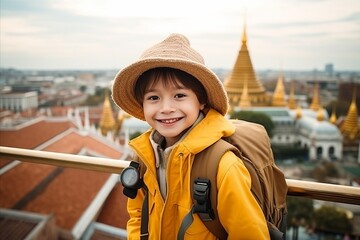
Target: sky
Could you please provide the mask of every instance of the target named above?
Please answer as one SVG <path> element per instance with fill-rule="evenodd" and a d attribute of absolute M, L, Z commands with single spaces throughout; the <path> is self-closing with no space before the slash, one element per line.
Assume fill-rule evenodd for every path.
<path fill-rule="evenodd" d="M 192 46 L 204 57 L 206 65 L 212 68 L 219 68 L 232 69 L 241 46 L 241 40 L 245 24 L 248 38 L 248 47 L 254 68 L 258 70 L 315 70 L 324 70 L 325 64 L 332 63 L 335 70 L 360 70 L 360 0 L 222 0 L 183 0 L 179 1 L 161 0 L 0 0 L 0 68 L 7 68 L 45 70 L 85 70 L 120 69 L 137 60 L 143 51 L 166 38 L 171 33 L 181 33 L 188 37 Z"/>

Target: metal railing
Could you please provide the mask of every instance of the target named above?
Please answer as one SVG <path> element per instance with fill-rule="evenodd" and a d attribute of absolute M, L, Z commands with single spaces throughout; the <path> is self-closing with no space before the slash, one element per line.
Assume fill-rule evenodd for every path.
<path fill-rule="evenodd" d="M 123 160 L 118 160 L 105 158 L 91 157 L 60 153 L 41 151 L 16 148 L 6 147 L 0 146 L 0 158 L 35 163 L 52 165 L 64 167 L 68 167 L 112 173 L 120 173 L 122 169 L 129 165 L 129 161 Z M 322 183 L 313 182 L 300 180 L 286 179 L 288 187 L 288 196 L 297 196 L 326 201 L 360 205 L 360 188 L 348 186 Z"/>

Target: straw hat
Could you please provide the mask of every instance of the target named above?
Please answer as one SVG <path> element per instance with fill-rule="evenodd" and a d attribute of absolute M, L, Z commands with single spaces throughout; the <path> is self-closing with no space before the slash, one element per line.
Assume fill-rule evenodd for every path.
<path fill-rule="evenodd" d="M 215 74 L 210 69 L 206 67 L 203 59 L 201 55 L 193 49 L 191 48 L 189 40 L 184 36 L 180 34 L 172 34 L 161 42 L 146 50 L 142 55 L 139 60 L 119 71 L 114 80 L 112 95 L 113 100 L 118 106 L 129 114 L 141 120 L 145 120 L 141 103 L 137 102 L 134 91 L 136 82 L 141 74 L 150 69 L 161 67 L 167 67 L 179 69 L 190 74 L 200 81 L 207 92 L 208 100 L 207 104 L 223 115 L 227 114 L 228 105 L 228 101 L 226 93 L 222 83 Z"/>

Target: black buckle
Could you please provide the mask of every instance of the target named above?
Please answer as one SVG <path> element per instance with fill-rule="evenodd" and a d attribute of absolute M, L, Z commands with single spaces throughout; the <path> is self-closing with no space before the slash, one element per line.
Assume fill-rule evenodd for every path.
<path fill-rule="evenodd" d="M 211 184 L 209 179 L 202 178 L 198 178 L 194 180 L 194 186 L 193 197 L 196 202 L 194 206 L 194 212 L 199 214 L 200 218 L 204 221 L 210 221 L 215 219 L 215 215 L 213 210 L 211 207 L 210 194 Z"/>

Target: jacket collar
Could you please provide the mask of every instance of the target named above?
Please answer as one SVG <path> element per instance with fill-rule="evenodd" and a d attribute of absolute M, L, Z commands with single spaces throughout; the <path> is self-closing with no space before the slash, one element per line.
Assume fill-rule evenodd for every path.
<path fill-rule="evenodd" d="M 235 132 L 235 128 L 232 123 L 228 121 L 225 117 L 213 109 L 210 109 L 203 120 L 196 125 L 181 142 L 191 153 L 196 154 L 200 152 L 223 137 L 227 137 L 231 135 Z"/>

